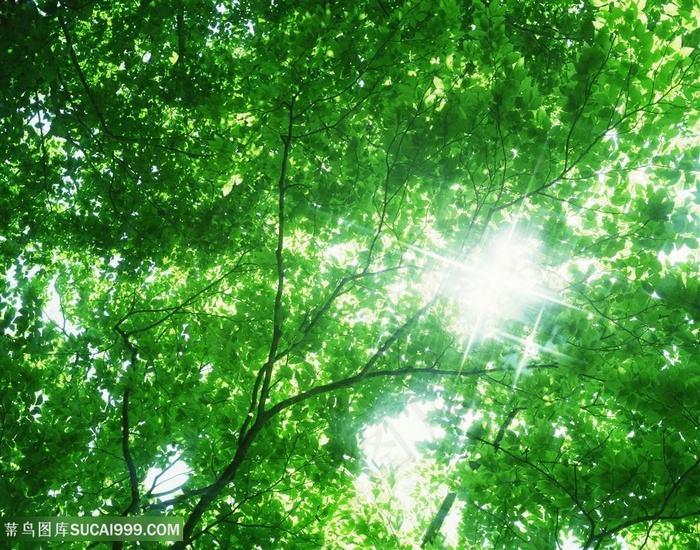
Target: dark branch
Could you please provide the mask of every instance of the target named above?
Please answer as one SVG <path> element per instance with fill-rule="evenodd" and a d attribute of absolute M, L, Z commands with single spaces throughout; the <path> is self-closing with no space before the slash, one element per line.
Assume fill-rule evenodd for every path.
<path fill-rule="evenodd" d="M 122 432 L 122 454 L 128 470 L 131 501 L 122 514 L 124 516 L 137 513 L 140 498 L 139 491 L 139 480 L 135 464 L 130 449 L 130 430 L 129 411 L 130 383 L 127 379 L 122 401 L 122 420 L 121 424 Z M 123 340 L 125 346 L 130 353 L 129 371 L 135 370 L 137 366 L 138 356 L 138 352 L 136 346 L 129 340 L 128 335 L 117 326 L 115 326 L 115 330 L 119 333 Z M 115 547 L 121 547 L 121 545 Z"/>
<path fill-rule="evenodd" d="M 439 510 L 433 519 L 424 536 L 421 544 L 421 548 L 425 548 L 429 544 L 436 538 L 437 534 L 441 528 L 443 523 L 453 504 L 456 497 L 455 493 L 451 492 L 446 495 Z"/>

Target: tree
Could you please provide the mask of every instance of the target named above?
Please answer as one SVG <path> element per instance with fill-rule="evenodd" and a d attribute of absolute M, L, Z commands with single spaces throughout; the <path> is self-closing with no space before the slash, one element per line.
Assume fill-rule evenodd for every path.
<path fill-rule="evenodd" d="M 421 530 L 392 532 L 382 511 L 359 510 L 353 503 L 354 480 L 365 467 L 357 443 L 362 426 L 401 410 L 410 399 L 436 400 L 446 436 L 426 450 L 428 486 L 446 485 L 461 503 L 460 547 L 555 548 L 570 535 L 584 548 L 693 547 L 700 515 L 698 320 L 700 313 L 697 203 L 700 12 L 693 2 L 480 2 L 379 0 L 340 6 L 309 1 L 285 2 L 38 2 L 27 0 L 0 5 L 2 87 L 0 144 L 2 295 L 1 510 L 16 516 L 173 514 L 185 517 L 185 548 L 409 547 L 418 543 L 433 517 L 421 518 Z M 165 496 L 144 482 L 150 469 L 167 473 L 179 462 L 189 469 L 182 491 Z M 424 492 L 424 503 L 435 512 L 441 501 Z"/>

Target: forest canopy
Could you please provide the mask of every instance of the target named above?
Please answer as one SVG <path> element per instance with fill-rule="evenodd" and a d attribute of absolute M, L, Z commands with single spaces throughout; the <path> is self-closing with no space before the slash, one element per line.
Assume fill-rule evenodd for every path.
<path fill-rule="evenodd" d="M 696 548 L 700 535 L 700 270 L 698 261 L 700 145 L 700 7 L 694 0 L 536 0 L 173 1 L 16 0 L 0 2 L 0 517 L 171 516 L 184 518 L 184 539 L 172 548 L 586 548 Z M 427 404 L 439 437 L 420 445 L 410 506 L 403 506 L 395 469 L 377 464 L 362 446 L 363 431 L 413 404 Z M 81 547 L 160 547 L 156 544 L 114 541 Z"/>

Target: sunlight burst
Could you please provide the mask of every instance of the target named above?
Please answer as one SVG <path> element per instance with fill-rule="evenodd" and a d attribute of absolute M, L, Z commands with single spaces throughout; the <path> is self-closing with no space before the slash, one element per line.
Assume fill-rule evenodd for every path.
<path fill-rule="evenodd" d="M 541 283 L 542 276 L 537 267 L 540 244 L 536 238 L 519 234 L 514 225 L 507 230 L 497 233 L 460 262 L 443 260 L 447 268 L 442 281 L 442 293 L 448 298 L 455 309 L 455 331 L 468 336 L 467 350 L 471 349 L 477 340 L 492 337 L 504 321 L 522 318 L 528 306 L 536 302 L 555 301 L 545 290 Z"/>

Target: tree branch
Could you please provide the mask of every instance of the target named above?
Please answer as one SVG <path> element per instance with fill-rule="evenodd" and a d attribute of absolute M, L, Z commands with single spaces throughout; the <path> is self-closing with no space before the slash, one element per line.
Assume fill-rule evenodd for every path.
<path fill-rule="evenodd" d="M 499 371 L 499 368 L 480 368 L 467 371 L 461 370 L 441 370 L 433 368 L 417 368 L 407 367 L 393 370 L 371 371 L 367 370 L 365 365 L 358 373 L 350 377 L 316 387 L 279 402 L 270 408 L 261 416 L 257 416 L 250 428 L 241 438 L 233 459 L 219 478 L 208 489 L 197 504 L 185 523 L 184 534 L 184 540 L 173 544 L 172 549 L 185 549 L 193 539 L 193 530 L 206 510 L 233 478 L 248 453 L 253 442 L 265 425 L 275 416 L 281 412 L 313 397 L 341 389 L 350 387 L 372 378 L 394 378 L 417 375 L 437 378 L 441 376 L 453 376 L 458 377 L 487 375 Z M 537 364 L 529 366 L 531 370 L 540 369 L 559 368 L 557 363 Z"/>
<path fill-rule="evenodd" d="M 456 497 L 456 493 L 449 492 L 444 499 L 441 506 L 428 528 L 422 540 L 421 548 L 424 548 L 434 540 L 441 528 L 443 523 L 453 504 Z"/>
<path fill-rule="evenodd" d="M 278 215 L 277 244 L 275 252 L 277 273 L 277 285 L 273 313 L 273 332 L 267 359 L 264 365 L 258 372 L 252 393 L 249 411 L 240 432 L 240 438 L 244 438 L 251 421 L 256 410 L 256 418 L 264 417 L 265 407 L 269 394 L 272 373 L 282 336 L 282 301 L 285 281 L 284 262 L 283 256 L 284 246 L 285 198 L 287 179 L 287 173 L 293 137 L 295 94 L 288 106 L 289 113 L 287 133 L 282 138 L 284 146 L 277 188 L 278 194 Z"/>
<path fill-rule="evenodd" d="M 131 499 L 130 503 L 122 513 L 123 517 L 137 512 L 140 498 L 139 493 L 139 480 L 135 464 L 130 449 L 129 397 L 130 393 L 129 380 L 127 379 L 122 401 L 122 420 L 121 424 L 122 432 L 122 453 L 128 470 Z M 121 336 L 125 346 L 130 353 L 130 357 L 129 370 L 134 371 L 136 369 L 138 358 L 138 352 L 136 346 L 129 340 L 128 335 L 118 326 L 113 327 Z"/>
<path fill-rule="evenodd" d="M 304 340 L 317 326 L 325 314 L 329 311 L 335 300 L 349 291 L 354 287 L 347 285 L 359 280 L 394 271 L 401 269 L 400 265 L 372 272 L 363 271 L 344 277 L 338 281 L 334 289 L 321 306 L 317 308 L 310 321 L 305 317 L 300 326 L 301 334 L 296 340 L 279 352 L 275 358 L 276 362 L 288 355 L 301 344 Z"/>
<path fill-rule="evenodd" d="M 665 511 L 668 506 L 671 499 L 676 492 L 683 481 L 691 472 L 700 466 L 700 458 L 692 463 L 675 481 L 657 512 L 653 514 L 648 514 L 629 519 L 609 529 L 604 529 L 597 535 L 591 537 L 591 541 L 600 541 L 636 524 L 649 522 L 670 521 L 700 516 L 700 508 L 684 514 L 665 514 Z"/>
<path fill-rule="evenodd" d="M 124 336 L 128 337 L 139 333 L 148 331 L 162 324 L 191 304 L 204 294 L 218 285 L 236 271 L 240 266 L 243 258 L 247 252 L 244 251 L 234 266 L 210 283 L 194 293 L 178 305 L 166 308 L 144 309 L 136 310 L 133 308 L 117 322 L 116 326 L 119 327 L 130 317 L 136 315 L 146 313 L 167 313 L 163 317 L 144 326 L 124 332 Z"/>
<path fill-rule="evenodd" d="M 278 239 L 275 253 L 277 270 L 277 287 L 274 305 L 273 332 L 267 363 L 263 368 L 264 374 L 262 385 L 258 401 L 258 416 L 263 415 L 266 402 L 268 398 L 272 371 L 282 335 L 282 301 L 284 289 L 285 278 L 283 254 L 284 250 L 285 197 L 285 193 L 289 158 L 293 136 L 294 114 L 294 106 L 295 96 L 289 106 L 288 127 L 287 134 L 282 138 L 284 145 L 281 168 L 278 183 Z"/>

